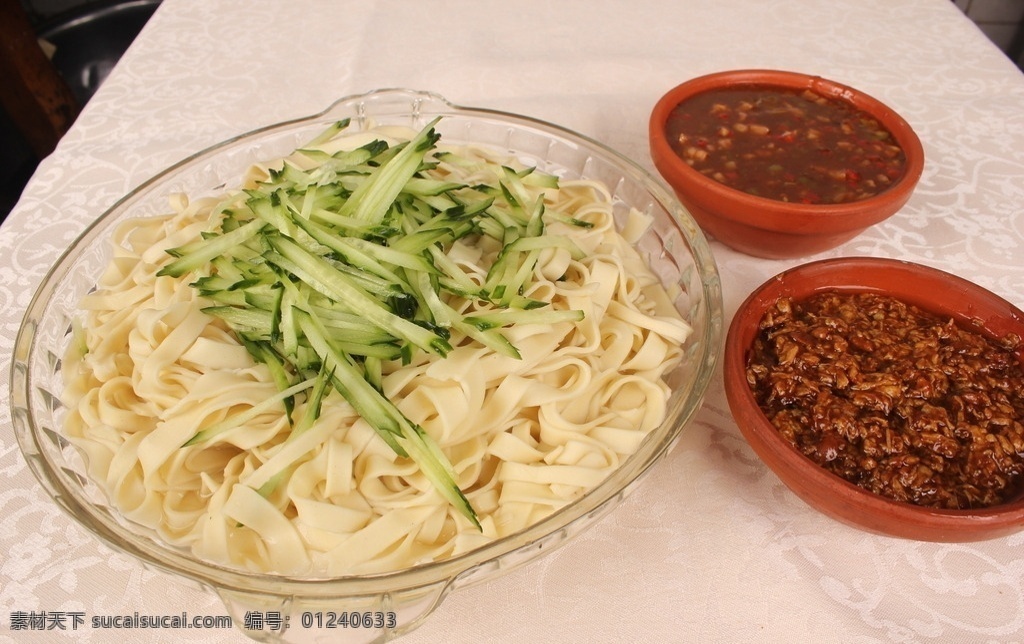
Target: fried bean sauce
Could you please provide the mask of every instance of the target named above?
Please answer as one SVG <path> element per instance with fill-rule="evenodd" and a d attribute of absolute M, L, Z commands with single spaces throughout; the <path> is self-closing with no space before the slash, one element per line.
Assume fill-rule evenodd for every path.
<path fill-rule="evenodd" d="M 999 342 L 890 297 L 867 293 L 824 293 L 804 301 L 779 299 L 764 317 L 746 369 L 747 381 L 766 416 L 788 441 L 818 465 L 861 487 L 885 497 L 922 506 L 950 509 L 983 508 L 1013 499 L 1024 487 L 1024 370 L 1020 356 L 1021 338 L 1010 335 Z"/>

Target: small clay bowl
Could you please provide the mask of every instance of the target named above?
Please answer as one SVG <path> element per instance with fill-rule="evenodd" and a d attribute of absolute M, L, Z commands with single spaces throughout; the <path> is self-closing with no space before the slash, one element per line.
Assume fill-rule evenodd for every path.
<path fill-rule="evenodd" d="M 649 123 L 650 154 L 657 169 L 705 232 L 725 244 L 746 254 L 769 258 L 791 258 L 804 257 L 836 247 L 897 212 L 909 199 L 922 173 L 925 158 L 921 142 L 911 127 L 901 116 L 879 101 L 856 89 L 816 76 L 793 72 L 769 70 L 738 70 L 710 74 L 684 82 L 665 93 L 653 108 Z M 902 173 L 878 193 L 857 200 L 838 203 L 806 203 L 759 196 L 729 186 L 700 172 L 685 161 L 670 141 L 666 128 L 677 106 L 697 95 L 725 88 L 794 91 L 809 90 L 822 97 L 844 103 L 874 118 L 892 137 L 906 157 Z M 808 180 L 807 160 L 795 160 L 781 170 L 801 180 Z M 802 136 L 794 142 L 788 139 L 785 145 L 806 146 L 809 139 Z M 784 132 L 772 132 L 767 135 L 780 141 Z M 860 173 L 851 172 L 851 181 L 860 179 Z"/>
<path fill-rule="evenodd" d="M 842 258 L 811 262 L 781 273 L 757 288 L 738 309 L 728 332 L 724 355 L 724 383 L 729 405 L 741 432 L 756 453 L 786 486 L 812 507 L 839 521 L 873 533 L 918 540 L 941 542 L 970 542 L 1003 536 L 1024 529 L 1024 493 L 1003 504 L 980 509 L 958 510 L 937 509 L 891 500 L 853 484 L 817 465 L 783 438 L 761 410 L 747 382 L 746 367 L 762 316 L 781 296 L 800 301 L 822 291 L 875 292 L 888 295 L 994 339 L 1013 334 L 1024 339 L 1024 313 L 1011 303 L 967 280 L 936 269 L 897 260 L 872 258 Z M 1024 343 L 1017 344 L 1016 356 L 1024 365 Z"/>

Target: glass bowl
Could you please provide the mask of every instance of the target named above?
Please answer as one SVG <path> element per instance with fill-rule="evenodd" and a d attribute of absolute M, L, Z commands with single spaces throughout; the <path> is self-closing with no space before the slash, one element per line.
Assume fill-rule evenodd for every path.
<path fill-rule="evenodd" d="M 56 263 L 31 301 L 16 341 L 11 380 L 11 399 L 16 435 L 29 466 L 52 498 L 83 526 L 107 544 L 159 570 L 188 578 L 218 593 L 238 625 L 247 610 L 279 612 L 291 624 L 288 630 L 246 632 L 255 639 L 282 641 L 313 640 L 319 634 L 334 641 L 339 630 L 319 630 L 304 617 L 330 611 L 395 614 L 393 623 L 366 620 L 359 629 L 345 628 L 345 635 L 363 641 L 385 640 L 417 627 L 451 590 L 485 580 L 530 561 L 576 536 L 623 500 L 644 473 L 673 447 L 681 432 L 697 412 L 713 372 L 720 347 L 722 320 L 720 283 L 714 260 L 700 228 L 674 198 L 634 162 L 590 139 L 551 124 L 514 114 L 455 106 L 435 94 L 393 88 L 342 99 L 320 114 L 255 130 L 193 155 L 142 184 L 94 222 Z M 666 420 L 619 469 L 589 493 L 527 529 L 454 558 L 384 574 L 322 578 L 249 573 L 199 560 L 188 552 L 166 545 L 150 532 L 125 520 L 88 476 L 82 456 L 63 435 L 61 358 L 70 339 L 71 322 L 81 297 L 93 287 L 110 257 L 106 242 L 116 225 L 127 218 L 165 213 L 168 195 L 180 191 L 196 197 L 235 185 L 252 162 L 284 156 L 338 119 L 352 118 L 352 126 L 399 125 L 419 129 L 437 115 L 444 116 L 437 128 L 446 144 L 481 144 L 563 177 L 601 180 L 613 191 L 615 216 L 620 225 L 631 207 L 651 216 L 654 223 L 636 244 L 674 298 L 675 305 L 694 328 L 684 359 L 667 379 L 673 391 Z"/>

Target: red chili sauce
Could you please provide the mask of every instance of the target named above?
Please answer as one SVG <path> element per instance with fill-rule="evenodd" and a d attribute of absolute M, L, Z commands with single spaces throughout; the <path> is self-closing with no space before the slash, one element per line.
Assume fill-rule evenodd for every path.
<path fill-rule="evenodd" d="M 684 161 L 702 173 L 726 185 L 750 194 L 787 202 L 814 204 L 836 204 L 861 200 L 883 191 L 898 179 L 905 171 L 906 157 L 890 132 L 871 116 L 845 103 L 823 97 L 810 91 L 749 86 L 709 91 L 689 98 L 676 107 L 667 120 L 666 129 L 670 145 Z"/>

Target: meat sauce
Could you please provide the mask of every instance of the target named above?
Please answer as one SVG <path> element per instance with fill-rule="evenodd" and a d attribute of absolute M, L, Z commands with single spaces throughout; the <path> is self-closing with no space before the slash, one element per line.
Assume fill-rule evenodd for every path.
<path fill-rule="evenodd" d="M 1024 373 L 1020 337 L 1009 336 L 998 342 L 891 297 L 874 294 L 823 293 L 805 301 L 778 300 L 763 319 L 747 367 L 747 381 L 766 416 L 788 441 L 816 464 L 861 487 L 894 500 L 943 509 L 985 508 L 1017 497 L 1024 484 Z"/>

